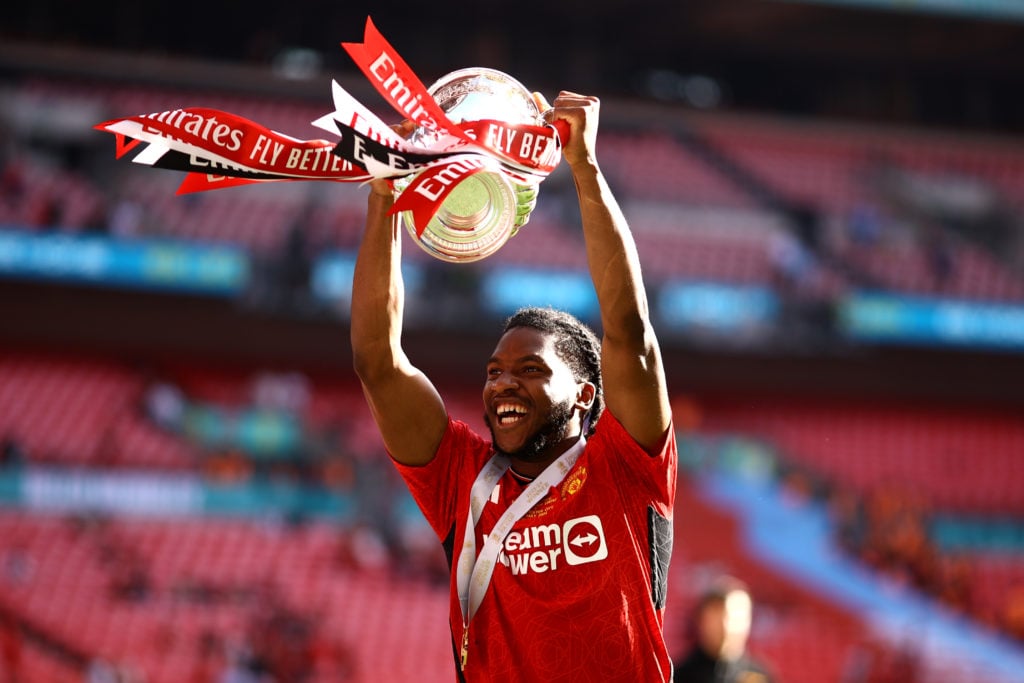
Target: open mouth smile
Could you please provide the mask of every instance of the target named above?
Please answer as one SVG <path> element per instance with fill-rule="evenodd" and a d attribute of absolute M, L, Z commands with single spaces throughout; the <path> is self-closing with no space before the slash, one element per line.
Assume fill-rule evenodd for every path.
<path fill-rule="evenodd" d="M 528 411 L 524 406 L 518 404 L 507 402 L 501 402 L 494 407 L 498 425 L 504 427 L 509 427 L 518 423 L 524 419 Z"/>

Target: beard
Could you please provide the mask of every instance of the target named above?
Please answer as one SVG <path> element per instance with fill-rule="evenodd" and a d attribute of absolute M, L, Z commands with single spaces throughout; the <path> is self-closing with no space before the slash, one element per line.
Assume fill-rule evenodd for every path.
<path fill-rule="evenodd" d="M 484 419 L 491 433 L 492 443 L 496 452 L 507 457 L 518 459 L 525 462 L 536 462 L 544 460 L 547 456 L 547 451 L 553 446 L 566 438 L 568 426 L 573 416 L 574 403 L 568 400 L 562 403 L 553 404 L 548 414 L 545 424 L 540 428 L 517 450 L 513 452 L 502 451 L 498 446 L 496 435 L 489 416 L 485 414 Z"/>

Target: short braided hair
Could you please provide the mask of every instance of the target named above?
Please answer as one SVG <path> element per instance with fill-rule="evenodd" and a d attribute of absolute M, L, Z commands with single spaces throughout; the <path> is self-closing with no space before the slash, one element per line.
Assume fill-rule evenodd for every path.
<path fill-rule="evenodd" d="M 604 407 L 602 377 L 601 372 L 600 341 L 592 330 L 573 315 L 557 309 L 542 307 L 528 307 L 520 309 L 506 320 L 503 332 L 519 327 L 531 328 L 555 337 L 555 350 L 559 357 L 568 365 L 577 381 L 587 381 L 595 386 L 595 394 L 589 413 L 589 425 L 587 436 L 592 435 Z"/>

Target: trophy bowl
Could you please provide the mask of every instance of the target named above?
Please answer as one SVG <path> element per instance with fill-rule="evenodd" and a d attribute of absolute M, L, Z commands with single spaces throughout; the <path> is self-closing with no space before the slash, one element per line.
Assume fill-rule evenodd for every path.
<path fill-rule="evenodd" d="M 400 214 L 403 223 L 418 245 L 431 255 L 445 261 L 459 263 L 476 261 L 493 254 L 528 221 L 536 202 L 539 181 L 533 184 L 517 183 L 499 172 L 481 171 L 462 179 L 450 192 L 419 236 L 410 211 Z M 486 68 L 468 68 L 446 74 L 431 85 L 428 91 L 452 123 L 490 119 L 516 124 L 543 125 L 540 112 L 531 92 L 517 80 L 502 72 Z M 440 142 L 440 136 L 434 131 L 419 127 L 410 137 L 410 142 L 421 147 L 431 148 Z M 409 177 L 395 184 L 396 194 L 400 192 L 413 180 Z"/>

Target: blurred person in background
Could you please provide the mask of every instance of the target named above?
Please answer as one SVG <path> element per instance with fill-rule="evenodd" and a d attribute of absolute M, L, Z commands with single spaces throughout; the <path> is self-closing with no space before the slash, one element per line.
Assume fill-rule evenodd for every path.
<path fill-rule="evenodd" d="M 689 650 L 678 664 L 674 679 L 675 683 L 771 683 L 772 679 L 766 668 L 748 654 L 746 648 L 752 622 L 752 598 L 744 583 L 732 577 L 721 577 L 702 593 L 694 609 L 690 625 L 693 641 Z"/>
<path fill-rule="evenodd" d="M 660 351 L 651 323 L 634 240 L 596 160 L 599 100 L 563 91 L 554 102 L 553 118 L 567 122 L 571 130 L 562 152 L 577 187 L 589 268 L 599 300 L 604 336 L 602 342 L 574 316 L 550 309 L 525 309 L 511 318 L 490 359 L 474 370 L 484 376 L 484 418 L 491 432 L 490 442 L 450 416 L 433 383 L 410 362 L 402 347 L 403 289 L 400 267 L 401 228 L 388 214 L 395 199 L 386 181 L 371 183 L 366 230 L 356 264 L 352 297 L 351 330 L 355 367 L 386 447 L 420 507 L 446 549 L 451 569 L 450 627 L 461 681 L 670 681 L 672 664 L 662 635 L 675 492 L 677 453 Z"/>

